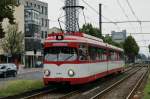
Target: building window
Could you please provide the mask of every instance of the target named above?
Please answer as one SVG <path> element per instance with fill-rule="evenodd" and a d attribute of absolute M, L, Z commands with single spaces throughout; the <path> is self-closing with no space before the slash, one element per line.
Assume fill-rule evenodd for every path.
<path fill-rule="evenodd" d="M 41 38 L 44 38 L 44 31 L 42 31 L 41 34 Z"/>
<path fill-rule="evenodd" d="M 45 27 L 48 27 L 48 21 L 49 20 L 45 19 Z"/>
<path fill-rule="evenodd" d="M 45 38 L 47 38 L 47 31 L 45 31 Z"/>
<path fill-rule="evenodd" d="M 40 5 L 38 5 L 38 9 L 40 9 Z"/>
<path fill-rule="evenodd" d="M 42 26 L 44 26 L 44 19 L 42 17 Z"/>
<path fill-rule="evenodd" d="M 42 5 L 41 9 L 42 7 L 42 15 L 44 12 L 44 7 Z"/>
<path fill-rule="evenodd" d="M 20 3 L 19 0 L 16 0 L 17 5 L 21 4 Z"/>
<path fill-rule="evenodd" d="M 48 9 L 49 8 L 45 7 L 45 15 L 48 15 Z"/>
<path fill-rule="evenodd" d="M 29 6 L 28 2 L 26 2 L 26 6 Z"/>

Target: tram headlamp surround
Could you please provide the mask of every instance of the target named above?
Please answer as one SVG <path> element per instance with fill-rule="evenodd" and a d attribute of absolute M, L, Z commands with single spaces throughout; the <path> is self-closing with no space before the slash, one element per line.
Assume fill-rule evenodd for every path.
<path fill-rule="evenodd" d="M 71 78 L 72 77 L 75 75 L 75 72 L 71 69 L 68 70 L 68 74 Z"/>
<path fill-rule="evenodd" d="M 44 70 L 44 75 L 46 76 L 50 76 L 50 71 L 48 70 Z"/>
<path fill-rule="evenodd" d="M 62 35 L 57 35 L 56 38 L 56 40 L 63 40 L 64 38 L 64 36 Z"/>

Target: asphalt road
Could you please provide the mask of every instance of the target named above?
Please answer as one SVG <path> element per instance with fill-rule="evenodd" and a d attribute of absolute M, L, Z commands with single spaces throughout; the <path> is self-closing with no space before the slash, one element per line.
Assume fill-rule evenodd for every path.
<path fill-rule="evenodd" d="M 18 80 L 42 80 L 43 74 L 43 72 L 41 71 L 37 71 L 35 72 L 26 73 L 22 74 L 18 74 L 16 77 L 12 77 L 2 78 L 1 76 L 0 81 L 0 85 L 2 85 L 9 81 Z"/>

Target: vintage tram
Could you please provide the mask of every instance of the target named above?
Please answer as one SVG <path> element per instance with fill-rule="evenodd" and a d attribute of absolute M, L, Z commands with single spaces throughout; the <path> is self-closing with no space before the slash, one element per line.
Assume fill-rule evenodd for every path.
<path fill-rule="evenodd" d="M 55 33 L 49 34 L 47 39 L 44 42 L 44 74 L 43 78 L 45 85 L 51 84 L 54 83 L 64 83 L 74 85 L 87 83 L 110 74 L 118 72 L 122 72 L 124 69 L 123 51 L 122 49 L 108 44 L 103 42 L 104 41 L 100 39 L 83 33 L 78 32 L 74 33 Z"/>

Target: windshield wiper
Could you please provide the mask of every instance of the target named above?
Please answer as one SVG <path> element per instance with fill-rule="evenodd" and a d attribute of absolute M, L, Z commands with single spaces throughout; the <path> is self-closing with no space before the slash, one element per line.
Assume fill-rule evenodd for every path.
<path fill-rule="evenodd" d="M 69 59 L 75 55 L 70 55 L 72 56 L 67 57 L 64 61 L 68 60 Z"/>

